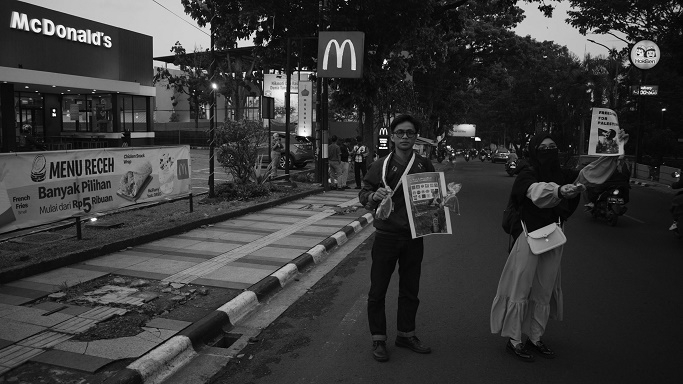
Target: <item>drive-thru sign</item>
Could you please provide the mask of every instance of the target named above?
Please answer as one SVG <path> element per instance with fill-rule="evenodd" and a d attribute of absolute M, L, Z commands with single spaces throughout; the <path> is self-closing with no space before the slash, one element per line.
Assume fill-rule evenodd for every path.
<path fill-rule="evenodd" d="M 364 32 L 330 31 L 325 32 L 321 31 L 319 34 L 318 47 L 318 56 L 317 73 L 318 77 L 349 78 L 362 78 L 364 50 Z"/>

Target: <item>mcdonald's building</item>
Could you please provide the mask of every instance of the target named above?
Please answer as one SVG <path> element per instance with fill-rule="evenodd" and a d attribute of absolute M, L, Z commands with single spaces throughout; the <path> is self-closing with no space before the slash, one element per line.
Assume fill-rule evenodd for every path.
<path fill-rule="evenodd" d="M 153 138 L 151 106 L 156 93 L 150 68 L 152 61 L 152 37 L 37 6 L 14 0 L 1 0 L 0 6 L 0 151 L 5 152 L 17 152 L 37 149 L 50 150 L 120 146 L 123 131 L 129 132 L 133 144 L 150 144 Z"/>

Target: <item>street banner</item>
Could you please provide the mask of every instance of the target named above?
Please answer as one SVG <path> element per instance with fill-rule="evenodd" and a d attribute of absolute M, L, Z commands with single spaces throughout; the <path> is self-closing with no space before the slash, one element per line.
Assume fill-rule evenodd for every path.
<path fill-rule="evenodd" d="M 617 115 L 613 110 L 604 108 L 593 108 L 591 122 L 589 140 L 588 155 L 609 156 L 619 156 L 624 154 L 624 143 L 619 138 L 619 134 L 620 130 Z"/>
<path fill-rule="evenodd" d="M 190 179 L 191 163 L 189 146 L 174 146 L 176 147 L 112 148 L 51 152 L 33 152 L 0 154 L 0 233 L 26 228 L 75 217 L 112 210 L 136 204 L 158 201 L 187 194 L 191 191 Z"/>
<path fill-rule="evenodd" d="M 476 137 L 476 125 L 472 124 L 454 124 L 450 130 L 449 136 L 454 137 Z"/>
<path fill-rule="evenodd" d="M 313 106 L 313 81 L 300 81 L 298 89 L 298 119 L 297 134 L 301 136 L 313 136 L 313 129 L 312 125 L 314 104 Z"/>
<path fill-rule="evenodd" d="M 452 234 L 452 226 L 448 210 L 456 211 L 457 199 L 455 195 L 460 188 L 459 184 L 450 183 L 447 190 L 444 172 L 425 172 L 413 174 L 403 175 L 402 184 L 411 231 L 412 239 L 433 234 Z"/>

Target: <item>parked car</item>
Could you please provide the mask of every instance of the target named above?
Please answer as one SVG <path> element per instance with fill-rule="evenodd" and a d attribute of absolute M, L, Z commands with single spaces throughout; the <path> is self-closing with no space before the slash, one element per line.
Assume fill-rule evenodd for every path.
<path fill-rule="evenodd" d="M 312 137 L 290 134 L 289 154 L 291 167 L 301 168 L 305 167 L 308 162 L 314 161 L 315 155 L 314 144 L 314 140 Z M 267 143 L 259 148 L 258 153 L 259 155 L 264 154 L 264 161 L 270 163 L 270 150 Z M 280 157 L 279 169 L 284 169 L 285 167 L 286 157 L 284 155 Z M 285 132 L 278 132 L 282 143 L 285 144 Z"/>
<path fill-rule="evenodd" d="M 498 149 L 493 153 L 491 162 L 495 163 L 499 162 L 506 163 L 511 152 L 507 149 Z"/>

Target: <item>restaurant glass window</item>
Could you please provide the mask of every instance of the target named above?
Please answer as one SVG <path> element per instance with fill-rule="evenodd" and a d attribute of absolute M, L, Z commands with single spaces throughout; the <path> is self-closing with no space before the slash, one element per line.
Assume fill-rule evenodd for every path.
<path fill-rule="evenodd" d="M 24 140 L 28 136 L 40 141 L 44 138 L 43 98 L 41 94 L 37 93 L 21 93 L 17 92 L 15 95 L 15 106 L 16 136 L 18 145 L 23 147 L 22 139 Z"/>
<path fill-rule="evenodd" d="M 147 113 L 147 98 L 143 96 L 118 95 L 118 105 L 120 116 L 120 122 L 121 130 L 144 132 L 148 130 Z"/>
<path fill-rule="evenodd" d="M 112 115 L 112 103 L 110 95 L 93 95 L 87 97 L 88 101 L 87 106 L 91 107 L 87 113 L 88 121 L 88 131 L 95 132 L 113 132 Z"/>
<path fill-rule="evenodd" d="M 62 131 L 73 132 L 87 131 L 87 109 L 86 96 L 82 95 L 63 95 L 61 103 L 62 127 Z"/>

